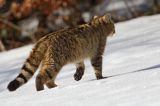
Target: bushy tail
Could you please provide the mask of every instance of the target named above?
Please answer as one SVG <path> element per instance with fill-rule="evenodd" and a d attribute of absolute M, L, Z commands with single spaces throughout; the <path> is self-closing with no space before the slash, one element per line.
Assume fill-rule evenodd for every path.
<path fill-rule="evenodd" d="M 37 43 L 30 54 L 30 55 L 26 60 L 22 68 L 20 73 L 14 80 L 9 83 L 7 88 L 8 88 L 9 91 L 14 91 L 21 86 L 27 82 L 28 82 L 29 79 L 33 76 L 40 64 L 44 54 L 46 50 L 45 51 L 46 47 L 42 47 L 45 45 L 39 44 Z"/>

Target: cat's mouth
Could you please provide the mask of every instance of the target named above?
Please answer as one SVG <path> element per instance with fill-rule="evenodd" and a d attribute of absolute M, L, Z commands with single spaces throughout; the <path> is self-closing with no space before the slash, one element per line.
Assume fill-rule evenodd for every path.
<path fill-rule="evenodd" d="M 115 34 L 115 30 L 109 34 L 109 36 L 113 36 Z"/>

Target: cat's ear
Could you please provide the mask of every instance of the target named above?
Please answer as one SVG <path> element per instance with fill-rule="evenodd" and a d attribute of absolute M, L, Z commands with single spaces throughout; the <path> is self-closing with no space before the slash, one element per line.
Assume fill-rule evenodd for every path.
<path fill-rule="evenodd" d="M 93 19 L 95 19 L 99 16 L 94 16 Z"/>
<path fill-rule="evenodd" d="M 106 15 L 105 13 L 105 17 L 111 19 L 111 14 L 107 13 Z"/>
<path fill-rule="evenodd" d="M 106 14 L 102 17 L 104 21 L 105 20 L 106 22 L 110 22 L 111 18 L 111 15 L 107 13 L 108 14 Z"/>

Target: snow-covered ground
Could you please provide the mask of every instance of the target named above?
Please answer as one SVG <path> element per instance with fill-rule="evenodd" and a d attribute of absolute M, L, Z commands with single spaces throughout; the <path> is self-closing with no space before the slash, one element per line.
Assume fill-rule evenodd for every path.
<path fill-rule="evenodd" d="M 88 60 L 86 60 L 86 71 L 84 76 L 81 81 L 77 82 L 73 80 L 73 75 L 75 71 L 75 65 L 68 65 L 63 68 L 56 81 L 59 86 L 55 88 L 51 89 L 45 89 L 44 91 L 38 92 L 35 89 L 35 76 L 26 84 L 14 92 L 9 92 L 6 88 L 7 84 L 17 76 L 24 61 L 31 49 L 32 45 L 13 50 L 6 52 L 0 53 L 0 106 L 160 106 L 160 14 L 155 16 L 143 17 L 125 22 L 120 23 L 116 24 L 116 33 L 113 37 L 108 39 L 108 45 L 105 52 L 104 56 L 103 71 L 103 75 L 107 78 L 100 80 L 96 80 L 94 75 L 93 70 Z"/>

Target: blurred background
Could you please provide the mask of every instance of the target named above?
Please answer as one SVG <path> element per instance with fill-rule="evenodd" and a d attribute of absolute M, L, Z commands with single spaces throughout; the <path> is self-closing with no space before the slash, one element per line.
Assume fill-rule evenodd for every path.
<path fill-rule="evenodd" d="M 74 27 L 80 24 L 86 23 L 87 22 L 91 20 L 94 15 L 102 15 L 107 12 L 111 14 L 114 21 L 115 22 L 119 22 L 142 16 L 152 15 L 160 13 L 160 0 L 0 0 L 0 52 L 8 50 L 30 44 L 35 42 L 46 34 L 63 28 Z"/>

